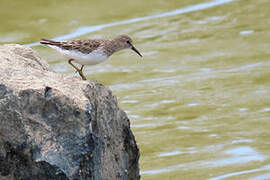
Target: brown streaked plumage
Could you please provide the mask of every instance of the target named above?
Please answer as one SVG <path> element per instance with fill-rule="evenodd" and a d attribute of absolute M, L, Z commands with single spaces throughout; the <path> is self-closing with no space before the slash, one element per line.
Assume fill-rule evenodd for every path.
<path fill-rule="evenodd" d="M 139 56 L 143 57 L 136 48 L 132 44 L 132 40 L 129 36 L 125 35 L 121 35 L 112 40 L 92 39 L 77 40 L 65 41 L 55 41 L 42 38 L 40 43 L 48 46 L 56 50 L 65 56 L 69 58 L 69 64 L 73 66 L 79 73 L 81 75 L 82 79 L 86 80 L 86 79 L 82 72 L 84 65 L 94 65 L 102 62 L 108 59 L 109 56 L 118 51 L 129 48 L 136 52 Z M 77 68 L 74 64 L 71 63 L 73 60 L 78 63 L 82 65 L 81 69 Z"/>
<path fill-rule="evenodd" d="M 44 39 L 40 39 L 43 40 L 40 42 L 41 44 L 50 45 L 56 46 L 66 50 L 76 50 L 83 53 L 88 54 L 97 49 L 102 44 L 104 40 L 89 40 L 91 39 L 79 40 L 79 39 L 68 41 L 56 41 Z"/>

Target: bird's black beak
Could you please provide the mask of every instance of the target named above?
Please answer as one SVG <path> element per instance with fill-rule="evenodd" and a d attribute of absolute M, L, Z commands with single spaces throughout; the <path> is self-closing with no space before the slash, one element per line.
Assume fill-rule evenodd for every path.
<path fill-rule="evenodd" d="M 138 50 L 132 45 L 131 49 L 137 53 L 138 55 L 142 57 L 142 56 Z"/>

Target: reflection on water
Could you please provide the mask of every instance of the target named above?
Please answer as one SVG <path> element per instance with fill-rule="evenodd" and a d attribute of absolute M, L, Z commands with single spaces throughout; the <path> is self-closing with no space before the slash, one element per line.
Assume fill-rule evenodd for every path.
<path fill-rule="evenodd" d="M 161 169 L 156 169 L 145 171 L 141 171 L 141 175 L 148 174 L 162 174 L 160 173 L 175 171 L 182 168 L 187 167 L 196 169 L 207 168 L 215 168 L 221 166 L 231 166 L 234 164 L 241 164 L 248 163 L 254 161 L 263 161 L 264 157 L 250 147 L 246 146 L 241 146 L 243 147 L 237 147 L 233 149 L 226 150 L 225 153 L 226 154 L 230 156 L 223 159 L 217 159 L 202 161 L 191 162 L 168 167 Z M 261 171 L 265 170 L 269 168 L 269 166 L 264 166 L 264 167 L 257 169 L 246 171 L 237 172 L 231 173 L 217 177 L 213 178 L 210 178 L 211 180 L 216 179 L 223 179 L 223 178 L 242 174 L 247 173 Z M 162 153 L 157 156 L 161 157 L 172 156 L 179 155 L 187 153 L 199 153 L 191 149 L 191 151 L 183 152 L 178 151 Z M 220 147 L 208 147 L 200 151 L 206 151 L 212 148 L 222 148 Z"/>
<path fill-rule="evenodd" d="M 243 30 L 245 31 L 241 31 L 240 34 L 241 35 L 246 35 L 254 33 L 254 30 Z"/>
<path fill-rule="evenodd" d="M 122 34 L 129 34 L 134 40 L 134 44 L 144 55 L 143 59 L 138 59 L 137 55 L 126 51 L 119 52 L 111 57 L 109 61 L 99 65 L 84 68 L 88 78 L 96 80 L 110 87 L 118 99 L 120 106 L 127 112 L 141 152 L 140 165 L 142 178 L 147 180 L 170 179 L 265 179 L 270 177 L 269 138 L 270 118 L 270 60 L 270 43 L 266 40 L 270 37 L 269 22 L 270 15 L 269 6 L 269 0 L 248 1 L 242 0 L 226 0 L 154 1 L 116 1 L 109 8 L 105 0 L 93 1 L 97 6 L 93 7 L 88 1 L 67 1 L 63 6 L 62 2 L 49 0 L 41 7 L 21 6 L 23 12 L 32 12 L 31 18 L 27 13 L 23 13 L 26 20 L 22 22 L 15 20 L 12 24 L 2 21 L 4 25 L 8 27 L 4 33 L 0 32 L 0 42 L 35 42 L 42 37 L 56 37 L 56 39 L 83 38 L 110 38 Z M 78 76 L 62 57 L 50 49 L 38 46 L 34 46 L 40 55 L 49 62 L 55 71 L 73 76 Z M 16 31 L 9 31 L 15 26 Z M 23 27 L 16 27 L 19 23 Z M 46 13 L 42 14 L 45 7 Z M 51 13 L 47 14 L 48 8 Z M 28 44 L 33 46 L 37 44 Z"/>
<path fill-rule="evenodd" d="M 212 162 L 205 162 L 202 164 L 216 167 L 219 166 L 226 166 L 241 163 L 239 164 L 248 163 L 252 161 L 262 161 L 264 160 L 263 156 L 258 153 L 251 148 L 252 147 L 248 147 L 242 146 L 244 147 L 239 147 L 232 149 L 226 150 L 225 153 L 232 157 L 222 159 L 220 160 L 216 160 Z"/>
<path fill-rule="evenodd" d="M 161 153 L 157 156 L 161 157 L 172 156 L 177 155 L 182 153 L 178 151 L 173 151 L 175 152 L 169 152 Z"/>
<path fill-rule="evenodd" d="M 270 165 L 265 165 L 267 166 L 264 166 L 260 168 L 250 170 L 246 170 L 237 172 L 231 173 L 224 175 L 212 178 L 207 179 L 209 180 L 219 180 L 227 178 L 241 175 L 246 174 L 258 172 L 262 172 L 264 173 L 265 171 L 269 171 L 270 169 Z M 266 174 L 260 175 L 256 177 L 252 177 L 253 180 L 259 180 L 266 179 L 270 178 L 270 174 L 268 173 Z"/>

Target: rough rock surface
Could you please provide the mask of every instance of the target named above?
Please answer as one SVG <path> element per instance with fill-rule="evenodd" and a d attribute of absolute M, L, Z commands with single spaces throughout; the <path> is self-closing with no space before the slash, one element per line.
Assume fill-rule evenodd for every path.
<path fill-rule="evenodd" d="M 95 179 L 99 180 L 112 179 L 140 179 L 138 166 L 139 152 L 134 137 L 130 129 L 129 120 L 124 112 L 117 105 L 117 101 L 110 90 L 102 85 L 90 80 L 84 82 L 79 78 L 53 72 L 49 67 L 47 63 L 43 60 L 30 48 L 17 45 L 2 45 L 0 48 L 0 79 L 0 180 L 22 179 L 26 180 L 71 179 L 77 180 L 88 179 Z"/>

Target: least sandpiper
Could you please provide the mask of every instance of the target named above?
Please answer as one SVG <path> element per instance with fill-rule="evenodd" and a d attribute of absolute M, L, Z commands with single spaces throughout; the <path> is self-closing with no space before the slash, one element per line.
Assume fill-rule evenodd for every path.
<path fill-rule="evenodd" d="M 112 40 L 92 39 L 77 40 L 65 41 L 56 41 L 45 39 L 41 39 L 42 41 L 40 43 L 48 46 L 56 50 L 69 59 L 68 61 L 70 65 L 78 71 L 83 80 L 87 80 L 82 71 L 85 65 L 93 65 L 98 64 L 106 60 L 114 53 L 123 49 L 129 48 L 136 52 L 139 56 L 143 57 L 138 50 L 132 45 L 132 40 L 129 36 L 125 35 L 121 35 Z M 81 65 L 80 69 L 73 64 L 72 60 Z"/>

